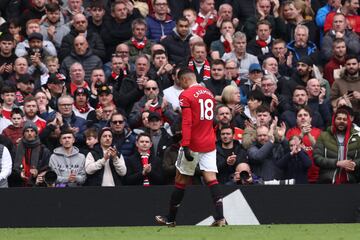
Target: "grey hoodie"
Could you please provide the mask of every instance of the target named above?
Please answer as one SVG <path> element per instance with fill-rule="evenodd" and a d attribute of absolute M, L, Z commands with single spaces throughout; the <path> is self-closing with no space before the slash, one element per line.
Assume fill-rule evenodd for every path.
<path fill-rule="evenodd" d="M 50 158 L 49 165 L 52 170 L 56 172 L 57 176 L 57 183 L 67 184 L 68 186 L 73 187 L 82 185 L 86 181 L 85 162 L 85 156 L 79 152 L 78 148 L 74 146 L 71 154 L 67 155 L 63 147 L 62 146 L 54 149 L 53 153 Z M 71 172 L 75 172 L 76 176 L 76 182 L 72 183 L 68 182 L 68 179 Z"/>
<path fill-rule="evenodd" d="M 65 24 L 63 15 L 61 13 L 59 22 L 57 22 L 55 26 L 56 32 L 54 38 L 52 42 L 53 42 L 56 48 L 60 48 L 63 37 L 67 35 L 70 31 L 70 28 L 68 24 Z M 47 31 L 50 25 L 47 21 L 44 21 L 40 26 L 40 31 L 44 38 L 44 40 L 49 40 L 49 39 Z"/>

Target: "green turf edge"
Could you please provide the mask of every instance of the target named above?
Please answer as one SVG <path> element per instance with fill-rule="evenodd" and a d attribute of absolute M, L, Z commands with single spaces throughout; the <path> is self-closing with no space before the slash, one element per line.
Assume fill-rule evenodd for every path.
<path fill-rule="evenodd" d="M 259 239 L 274 240 L 300 239 L 303 240 L 313 239 L 320 240 L 345 240 L 360 239 L 360 224 L 304 224 L 302 225 L 271 225 L 249 226 L 229 226 L 221 228 L 214 228 L 199 226 L 180 226 L 175 228 L 161 227 L 104 227 L 82 228 L 6 228 L 0 229 L 0 240 L 16 240 L 20 239 L 33 240 L 78 240 L 89 240 L 96 239 L 113 240 L 129 239 L 140 240 L 144 239 L 149 240 L 163 240 L 167 239 L 176 240 L 190 240 L 194 239 L 209 240 L 246 239 L 255 240 Z"/>

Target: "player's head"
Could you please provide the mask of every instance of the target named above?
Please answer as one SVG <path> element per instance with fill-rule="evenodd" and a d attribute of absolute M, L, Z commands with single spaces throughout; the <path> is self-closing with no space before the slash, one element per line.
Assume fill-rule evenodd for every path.
<path fill-rule="evenodd" d="M 178 72 L 178 76 L 180 85 L 183 89 L 186 89 L 190 87 L 191 85 L 196 83 L 196 77 L 195 73 L 191 70 L 187 68 L 183 68 Z"/>

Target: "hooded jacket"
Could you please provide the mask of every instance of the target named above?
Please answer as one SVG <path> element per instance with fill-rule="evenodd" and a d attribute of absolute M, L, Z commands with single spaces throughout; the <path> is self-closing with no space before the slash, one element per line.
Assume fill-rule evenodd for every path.
<path fill-rule="evenodd" d="M 62 14 L 60 14 L 60 18 L 58 22 L 55 25 L 55 33 L 54 38 L 52 42 L 53 42 L 56 48 L 60 48 L 62 40 L 70 31 L 70 29 L 68 25 L 64 23 L 64 18 Z M 44 40 L 49 40 L 48 33 L 48 29 L 52 24 L 51 25 L 48 21 L 44 21 L 40 26 L 40 32 L 43 36 L 44 38 Z"/>
<path fill-rule="evenodd" d="M 340 145 L 337 136 L 337 132 L 334 121 L 335 117 L 335 113 L 332 120 L 332 126 L 327 128 L 327 130 L 321 133 L 315 145 L 313 154 L 316 165 L 320 167 L 319 176 L 319 183 L 330 183 L 334 184 L 337 176 L 341 169 L 336 165 L 339 160 L 339 149 Z M 348 183 L 355 183 L 359 182 L 360 155 L 358 151 L 360 151 L 360 138 L 359 133 L 352 127 L 352 123 L 348 114 L 347 129 L 344 141 L 344 159 L 352 160 L 356 163 L 355 170 L 350 172 L 345 172 Z"/>
<path fill-rule="evenodd" d="M 301 54 L 301 49 L 295 46 L 295 40 L 294 40 L 287 44 L 287 46 L 288 50 L 292 52 L 293 56 L 293 62 L 292 60 L 293 67 L 295 67 L 297 62 L 303 57 L 307 56 L 311 57 L 315 64 L 318 62 L 318 51 L 316 46 L 315 43 L 314 43 L 310 41 L 307 42 L 307 45 L 305 49 L 306 52 L 304 53 L 307 55 Z"/>
<path fill-rule="evenodd" d="M 85 156 L 79 152 L 78 148 L 74 146 L 71 153 L 68 156 L 64 149 L 62 146 L 54 149 L 53 153 L 50 158 L 49 166 L 52 170 L 56 172 L 57 176 L 57 183 L 66 184 L 69 186 L 73 187 L 82 185 L 86 181 L 85 162 Z M 68 179 L 71 172 L 75 172 L 76 176 L 76 181 L 73 183 L 69 183 Z"/>

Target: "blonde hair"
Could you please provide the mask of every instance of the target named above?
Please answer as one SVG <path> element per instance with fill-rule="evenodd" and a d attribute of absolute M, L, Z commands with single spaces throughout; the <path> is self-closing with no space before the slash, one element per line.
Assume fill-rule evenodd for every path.
<path fill-rule="evenodd" d="M 231 103 L 232 99 L 232 95 L 235 91 L 239 91 L 239 88 L 237 86 L 233 85 L 230 85 L 226 86 L 223 90 L 221 95 L 221 99 L 223 104 L 227 104 Z"/>

